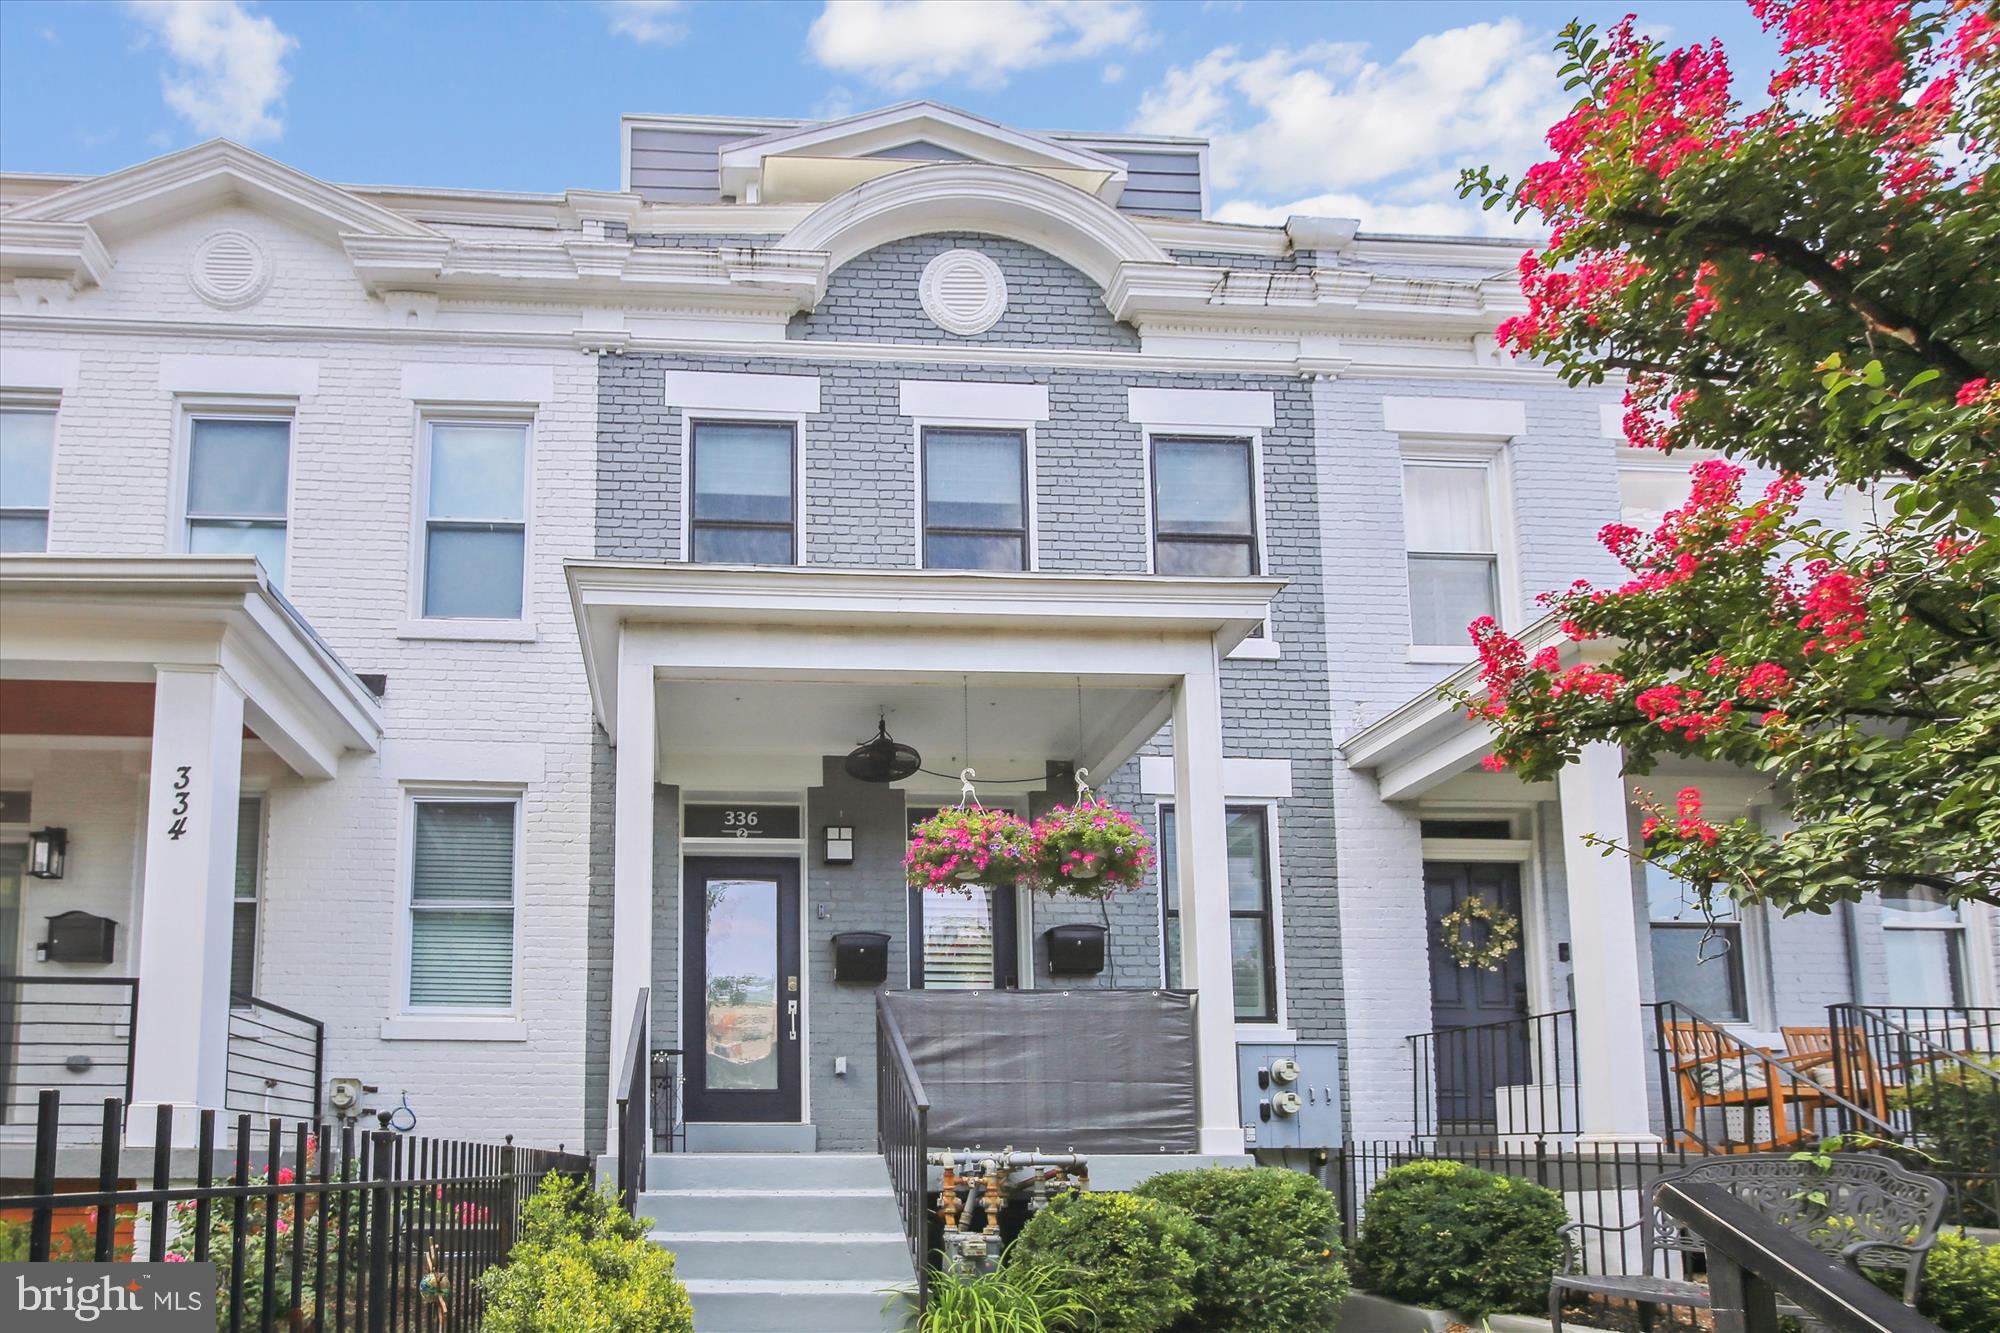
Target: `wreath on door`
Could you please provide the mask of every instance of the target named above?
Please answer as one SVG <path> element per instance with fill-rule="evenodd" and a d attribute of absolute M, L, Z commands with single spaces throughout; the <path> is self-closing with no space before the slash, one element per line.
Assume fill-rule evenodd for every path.
<path fill-rule="evenodd" d="M 1443 946 L 1459 967 L 1498 971 L 1505 959 L 1520 947 L 1520 922 L 1518 917 L 1501 909 L 1476 894 L 1468 897 L 1456 908 L 1439 919 Z M 1484 932 L 1475 932 L 1474 923 L 1484 923 Z"/>

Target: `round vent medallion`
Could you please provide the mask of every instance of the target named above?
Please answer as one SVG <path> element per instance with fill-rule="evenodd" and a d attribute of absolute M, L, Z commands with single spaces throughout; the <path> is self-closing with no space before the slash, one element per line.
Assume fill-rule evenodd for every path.
<path fill-rule="evenodd" d="M 973 335 L 991 328 L 1006 310 L 1007 286 L 999 266 L 986 255 L 972 250 L 954 249 L 938 255 L 926 266 L 919 285 L 923 309 L 938 326 L 954 334 Z"/>
<path fill-rule="evenodd" d="M 222 308 L 236 308 L 252 304 L 264 294 L 271 278 L 271 265 L 264 249 L 252 236 L 236 230 L 223 230 L 211 234 L 196 247 L 190 263 L 190 282 L 196 293 L 207 303 Z"/>

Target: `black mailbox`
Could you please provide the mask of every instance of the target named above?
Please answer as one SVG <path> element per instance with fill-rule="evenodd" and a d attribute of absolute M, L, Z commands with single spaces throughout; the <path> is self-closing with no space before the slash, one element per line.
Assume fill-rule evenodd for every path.
<path fill-rule="evenodd" d="M 1106 927 L 1098 924 L 1073 923 L 1053 926 L 1045 932 L 1049 973 L 1053 975 L 1094 975 L 1104 970 Z"/>
<path fill-rule="evenodd" d="M 47 962 L 108 963 L 113 960 L 116 921 L 79 910 L 73 910 L 48 917 L 47 935 L 40 951 Z"/>
<path fill-rule="evenodd" d="M 836 981 L 867 985 L 878 985 L 887 979 L 889 934 L 876 931 L 851 931 L 838 933 L 832 937 Z"/>

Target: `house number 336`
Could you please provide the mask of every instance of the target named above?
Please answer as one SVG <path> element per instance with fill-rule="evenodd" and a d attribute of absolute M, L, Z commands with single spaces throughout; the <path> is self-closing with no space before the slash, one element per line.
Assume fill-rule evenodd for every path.
<path fill-rule="evenodd" d="M 189 810 L 191 779 L 191 766 L 177 766 L 173 789 L 173 801 L 167 833 L 171 840 L 180 840 L 187 830 L 187 818 Z"/>

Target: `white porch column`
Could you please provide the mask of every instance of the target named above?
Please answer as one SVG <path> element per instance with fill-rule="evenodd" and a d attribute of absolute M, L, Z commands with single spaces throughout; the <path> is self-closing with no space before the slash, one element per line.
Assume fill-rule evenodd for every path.
<path fill-rule="evenodd" d="M 1571 936 L 1582 1143 L 1657 1143 L 1650 1126 L 1647 1090 L 1647 1044 L 1638 977 L 1637 927 L 1629 857 L 1608 855 L 1583 840 L 1592 833 L 1624 843 L 1628 835 L 1628 814 L 1619 747 L 1602 742 L 1584 746 L 1578 760 L 1559 773 L 1558 784 Z"/>
<path fill-rule="evenodd" d="M 1175 817 L 1182 980 L 1196 991 L 1198 1150 L 1205 1154 L 1242 1154 L 1244 1143 L 1238 1096 L 1233 977 L 1231 955 L 1220 681 L 1212 661 L 1206 670 L 1181 677 L 1173 693 Z"/>
<path fill-rule="evenodd" d="M 615 754 L 614 835 L 614 898 L 609 1059 L 611 1083 L 607 1104 L 609 1131 L 608 1150 L 616 1150 L 617 1100 L 624 1092 L 628 1071 L 623 1065 L 639 991 L 650 984 L 653 951 L 654 867 L 654 795 L 657 747 L 654 669 L 640 642 L 629 630 L 620 633 Z"/>
<path fill-rule="evenodd" d="M 133 1069 L 133 1109 L 127 1121 L 135 1141 L 152 1142 L 156 1103 L 176 1106 L 175 1141 L 193 1142 L 196 1109 L 223 1107 L 226 1077 L 233 902 L 245 695 L 220 667 L 159 666 L 156 675 L 144 846 L 141 928 L 136 942 L 139 986 Z"/>

